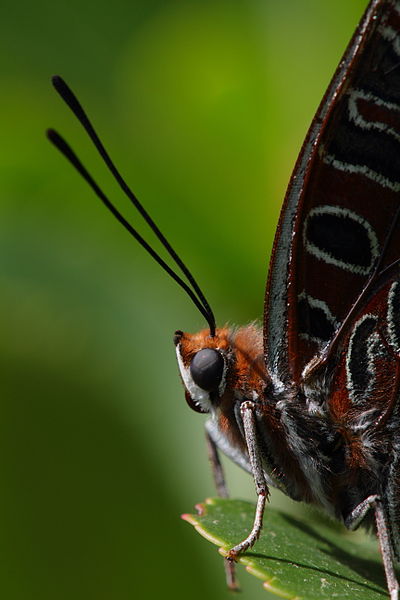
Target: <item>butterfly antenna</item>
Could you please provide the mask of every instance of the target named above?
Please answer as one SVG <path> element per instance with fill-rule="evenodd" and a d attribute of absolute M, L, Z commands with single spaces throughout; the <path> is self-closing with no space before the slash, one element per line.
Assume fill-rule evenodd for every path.
<path fill-rule="evenodd" d="M 125 181 L 115 166 L 81 105 L 73 92 L 60 76 L 53 76 L 52 82 L 56 90 L 75 115 L 89 136 L 106 165 L 124 192 L 154 233 L 176 264 L 186 277 L 192 288 L 178 275 L 167 264 L 159 255 L 129 223 L 122 215 L 115 206 L 106 196 L 88 172 L 71 148 L 59 134 L 50 128 L 47 133 L 49 139 L 69 161 L 86 181 L 103 203 L 117 219 L 165 271 L 184 289 L 206 320 L 210 328 L 210 335 L 214 338 L 216 326 L 214 314 L 208 302 L 190 271 L 177 254 Z"/>

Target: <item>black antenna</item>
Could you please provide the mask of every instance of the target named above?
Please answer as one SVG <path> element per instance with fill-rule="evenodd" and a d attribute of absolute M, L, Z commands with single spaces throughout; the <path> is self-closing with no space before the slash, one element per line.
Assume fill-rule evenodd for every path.
<path fill-rule="evenodd" d="M 185 275 L 193 290 L 187 284 L 184 280 L 171 269 L 159 255 L 129 223 L 122 215 L 115 206 L 106 196 L 88 172 L 71 148 L 59 134 L 52 129 L 47 132 L 48 138 L 69 161 L 86 181 L 104 204 L 116 218 L 155 260 L 187 293 L 206 320 L 210 328 L 210 335 L 214 338 L 216 325 L 213 312 L 205 297 L 191 273 L 161 232 L 150 216 L 133 193 L 115 166 L 82 107 L 74 94 L 62 78 L 55 75 L 52 79 L 55 89 L 70 108 L 88 134 L 103 160 L 124 192 L 149 226 L 177 265 Z"/>

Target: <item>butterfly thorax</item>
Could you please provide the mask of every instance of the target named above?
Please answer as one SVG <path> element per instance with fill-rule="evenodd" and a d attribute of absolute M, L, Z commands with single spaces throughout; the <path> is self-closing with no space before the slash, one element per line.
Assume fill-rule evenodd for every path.
<path fill-rule="evenodd" d="M 178 362 L 189 406 L 198 412 L 209 413 L 211 417 L 206 426 L 211 436 L 218 439 L 218 444 L 229 456 L 243 467 L 250 471 L 239 406 L 247 399 L 255 403 L 264 468 L 270 484 L 281 489 L 295 499 L 321 503 L 321 493 L 315 494 L 315 476 L 310 476 L 310 466 L 305 460 L 305 445 L 310 445 L 309 434 L 302 439 L 305 428 L 299 430 L 298 424 L 292 426 L 292 413 L 284 407 L 294 407 L 299 391 L 294 388 L 282 389 L 275 385 L 265 366 L 263 348 L 262 329 L 252 324 L 241 328 L 226 328 L 217 329 L 215 336 L 211 338 L 207 329 L 195 334 L 177 332 L 175 339 Z M 208 369 L 211 373 L 210 381 L 204 381 L 204 374 Z M 304 471 L 314 480 L 311 486 Z M 325 431 L 318 436 L 325 441 Z M 303 470 L 300 461 L 306 462 Z M 311 445 L 319 444 L 313 440 Z"/>

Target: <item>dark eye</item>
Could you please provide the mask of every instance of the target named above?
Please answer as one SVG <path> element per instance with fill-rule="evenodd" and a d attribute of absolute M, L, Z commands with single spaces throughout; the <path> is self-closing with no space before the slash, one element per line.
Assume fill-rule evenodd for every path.
<path fill-rule="evenodd" d="M 193 358 L 190 367 L 190 372 L 195 383 L 201 388 L 206 391 L 213 391 L 217 389 L 221 381 L 224 368 L 224 360 L 220 352 L 214 349 L 206 348 L 197 352 Z"/>

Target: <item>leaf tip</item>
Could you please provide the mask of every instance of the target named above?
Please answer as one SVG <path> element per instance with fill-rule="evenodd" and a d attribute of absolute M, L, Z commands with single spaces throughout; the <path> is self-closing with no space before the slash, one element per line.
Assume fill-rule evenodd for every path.
<path fill-rule="evenodd" d="M 193 515 L 186 513 L 180 515 L 181 519 L 182 519 L 185 521 L 190 523 L 191 525 L 195 525 L 196 523 L 195 518 L 194 520 Z"/>

